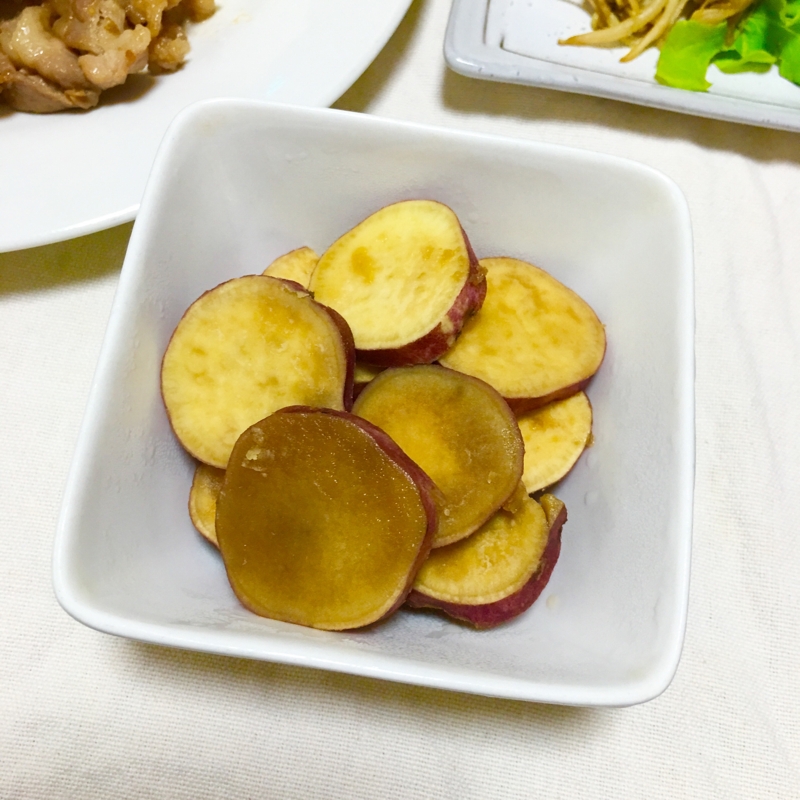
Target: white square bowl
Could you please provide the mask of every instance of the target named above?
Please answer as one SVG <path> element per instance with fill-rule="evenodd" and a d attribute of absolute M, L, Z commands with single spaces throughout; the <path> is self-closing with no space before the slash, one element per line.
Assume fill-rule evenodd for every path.
<path fill-rule="evenodd" d="M 339 111 L 305 109 L 222 99 L 193 106 L 172 124 L 159 151 L 133 232 L 66 490 L 55 546 L 54 579 L 57 598 L 68 613 L 97 630 L 164 645 L 304 665 L 480 694 L 575 705 L 628 705 L 652 699 L 667 687 L 678 665 L 684 632 L 688 597 L 694 460 L 692 243 L 687 204 L 675 184 L 650 168 L 614 158 L 552 146 L 405 124 Z M 477 632 L 430 613 L 401 610 L 388 621 L 361 632 L 327 633 L 260 618 L 241 607 L 229 587 L 219 554 L 194 531 L 186 510 L 193 465 L 171 433 L 159 392 L 159 361 L 182 311 L 203 291 L 233 276 L 261 272 L 275 256 L 304 244 L 321 251 L 341 233 L 387 202 L 419 197 L 436 198 L 456 210 L 479 256 L 508 255 L 531 260 L 583 295 L 606 323 L 609 346 L 604 364 L 588 390 L 595 412 L 594 443 L 556 492 L 569 508 L 561 556 L 545 593 L 526 614 L 492 631 Z"/>

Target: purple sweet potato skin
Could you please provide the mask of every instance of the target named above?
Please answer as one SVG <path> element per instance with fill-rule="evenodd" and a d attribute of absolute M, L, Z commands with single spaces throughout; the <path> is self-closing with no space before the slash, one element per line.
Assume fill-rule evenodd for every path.
<path fill-rule="evenodd" d="M 534 398 L 504 398 L 516 416 L 520 416 L 528 412 L 542 407 L 557 400 L 564 399 L 584 390 L 590 382 L 592 375 L 576 383 L 562 388 L 543 396 Z"/>
<path fill-rule="evenodd" d="M 318 303 L 330 317 L 336 326 L 342 339 L 347 364 L 343 395 L 343 405 L 346 412 L 351 410 L 355 399 L 354 382 L 355 358 L 355 348 L 354 339 L 351 328 L 342 315 L 330 307 Z"/>
<path fill-rule="evenodd" d="M 505 598 L 492 603 L 477 605 L 452 603 L 431 597 L 417 590 L 412 590 L 406 601 L 406 605 L 412 608 L 431 608 L 442 611 L 449 616 L 470 624 L 479 629 L 490 629 L 510 620 L 527 610 L 538 598 L 549 581 L 561 551 L 561 532 L 567 517 L 566 507 L 562 507 L 550 526 L 547 543 L 536 571 L 521 589 Z"/>
<path fill-rule="evenodd" d="M 468 318 L 479 310 L 485 299 L 487 287 L 485 273 L 477 258 L 466 234 L 461 228 L 470 261 L 470 270 L 466 281 L 445 319 L 423 337 L 400 348 L 381 350 L 357 350 L 358 358 L 369 364 L 390 367 L 432 363 L 450 349 Z"/>

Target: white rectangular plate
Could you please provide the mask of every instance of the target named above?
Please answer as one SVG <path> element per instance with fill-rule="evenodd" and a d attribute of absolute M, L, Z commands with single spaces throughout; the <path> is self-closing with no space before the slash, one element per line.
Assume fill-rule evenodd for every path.
<path fill-rule="evenodd" d="M 452 69 L 467 76 L 593 95 L 702 116 L 794 131 L 800 130 L 800 88 L 780 77 L 775 68 L 764 74 L 748 73 L 725 75 L 712 65 L 706 75 L 713 86 L 708 92 L 694 92 L 660 85 L 654 77 L 659 52 L 652 48 L 630 63 L 619 63 L 627 48 L 570 47 L 559 45 L 557 40 L 590 30 L 590 18 L 578 0 L 454 0 L 445 39 L 445 59 Z"/>
<path fill-rule="evenodd" d="M 557 147 L 405 124 L 357 114 L 237 101 L 213 101 L 194 106 L 172 125 L 159 152 L 131 239 L 65 496 L 56 542 L 54 572 L 56 595 L 68 613 L 98 630 L 166 645 L 311 666 L 490 695 L 568 704 L 625 705 L 650 699 L 667 687 L 679 660 L 687 608 L 694 458 L 692 245 L 687 205 L 676 185 L 659 173 L 632 162 Z M 240 606 L 229 587 L 220 555 L 192 528 L 186 505 L 194 466 L 173 437 L 160 396 L 160 362 L 170 336 L 183 311 L 204 291 L 231 277 L 261 272 L 280 253 L 307 244 L 319 252 L 371 212 L 393 201 L 421 197 L 438 199 L 456 210 L 479 256 L 506 255 L 533 260 L 587 299 L 606 326 L 609 345 L 604 364 L 587 391 L 595 412 L 594 444 L 556 491 L 569 508 L 561 556 L 544 596 L 524 615 L 491 631 L 477 632 L 428 612 L 400 611 L 387 621 L 360 632 L 329 633 L 259 618 Z"/>

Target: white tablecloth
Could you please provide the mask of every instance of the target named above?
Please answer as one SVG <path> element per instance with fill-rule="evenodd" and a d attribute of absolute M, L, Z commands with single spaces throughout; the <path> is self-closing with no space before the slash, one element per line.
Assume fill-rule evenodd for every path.
<path fill-rule="evenodd" d="M 682 661 L 672 686 L 654 702 L 624 710 L 573 709 L 494 700 L 310 670 L 161 649 L 96 633 L 69 619 L 54 600 L 50 577 L 52 545 L 61 496 L 130 229 L 125 227 L 45 248 L 0 256 L 0 769 L 0 798 L 187 798 L 499 798 L 800 798 L 800 217 L 800 135 L 710 121 L 574 95 L 473 81 L 447 71 L 441 53 L 449 0 L 418 0 L 382 55 L 336 106 L 370 114 L 564 144 L 628 157 L 658 168 L 676 181 L 688 198 L 694 226 L 696 267 L 697 469 L 692 581 L 688 630 Z"/>

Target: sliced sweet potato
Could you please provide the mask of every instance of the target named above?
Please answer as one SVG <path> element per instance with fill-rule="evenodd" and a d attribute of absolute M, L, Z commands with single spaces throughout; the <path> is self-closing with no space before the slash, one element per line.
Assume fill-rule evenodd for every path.
<path fill-rule="evenodd" d="M 433 546 L 440 547 L 465 538 L 475 531 L 507 501 L 519 484 L 523 466 L 523 444 L 517 423 L 507 404 L 495 390 L 482 381 L 437 365 L 418 365 L 387 370 L 370 382 L 357 398 L 352 411 L 385 431 L 432 479 L 441 493 L 438 500 L 439 524 Z"/>
<path fill-rule="evenodd" d="M 339 311 L 351 326 L 360 360 L 377 365 L 390 366 L 433 362 L 451 346 L 468 316 L 480 307 L 486 292 L 485 277 L 455 213 L 442 203 L 426 200 L 413 200 L 390 205 L 373 214 L 332 244 L 320 259 L 312 276 L 310 287 L 319 301 Z"/>
<path fill-rule="evenodd" d="M 356 361 L 354 373 L 354 384 L 353 395 L 355 400 L 365 387 L 370 382 L 386 368 L 367 364 L 363 362 Z"/>
<path fill-rule="evenodd" d="M 251 426 L 240 436 L 232 452 L 217 507 L 216 528 L 220 548 L 233 591 L 245 606 L 261 616 L 321 629 L 338 630 L 364 626 L 383 618 L 402 604 L 429 549 L 436 526 L 436 511 L 430 495 L 434 488 L 429 478 L 386 434 L 367 421 L 346 412 L 293 406 L 279 411 Z"/>
<path fill-rule="evenodd" d="M 528 492 L 532 494 L 556 483 L 570 471 L 587 445 L 591 435 L 592 425 L 592 408 L 588 398 L 583 391 L 569 397 L 550 403 L 540 408 L 532 410 L 518 417 L 518 422 L 525 446 L 524 467 L 522 479 Z"/>
<path fill-rule="evenodd" d="M 190 517 L 196 529 L 211 543 L 218 547 L 215 524 L 216 509 L 218 496 L 224 481 L 225 471 L 199 462 L 196 468 L 189 496 L 189 509 Z"/>
<path fill-rule="evenodd" d="M 351 404 L 354 355 L 352 337 L 346 322 L 335 312 L 314 301 L 309 292 L 290 282 L 265 276 L 246 276 L 228 281 L 203 295 L 189 307 L 175 330 L 163 358 L 161 378 L 163 398 L 173 430 L 185 449 L 203 463 L 224 469 L 236 439 L 250 425 L 281 407 L 297 404 L 345 409 Z"/>
<path fill-rule="evenodd" d="M 414 608 L 433 608 L 483 629 L 497 626 L 519 615 L 533 604 L 548 583 L 560 552 L 562 527 L 566 519 L 566 509 L 563 503 L 551 495 L 543 495 L 539 503 L 529 497 L 515 514 L 500 511 L 474 535 L 453 545 L 433 551 L 419 572 L 406 604 Z"/>
<path fill-rule="evenodd" d="M 291 251 L 277 258 L 264 270 L 263 275 L 290 280 L 307 289 L 311 276 L 319 258 L 316 252 L 310 248 L 306 246 Z"/>
<path fill-rule="evenodd" d="M 606 340 L 603 326 L 590 306 L 575 293 L 544 271 L 528 263 L 510 258 L 482 259 L 481 264 L 487 271 L 487 296 L 481 310 L 469 320 L 454 346 L 439 361 L 446 366 L 485 380 L 503 395 L 517 414 L 573 394 L 584 388 L 600 366 L 605 352 Z"/>

